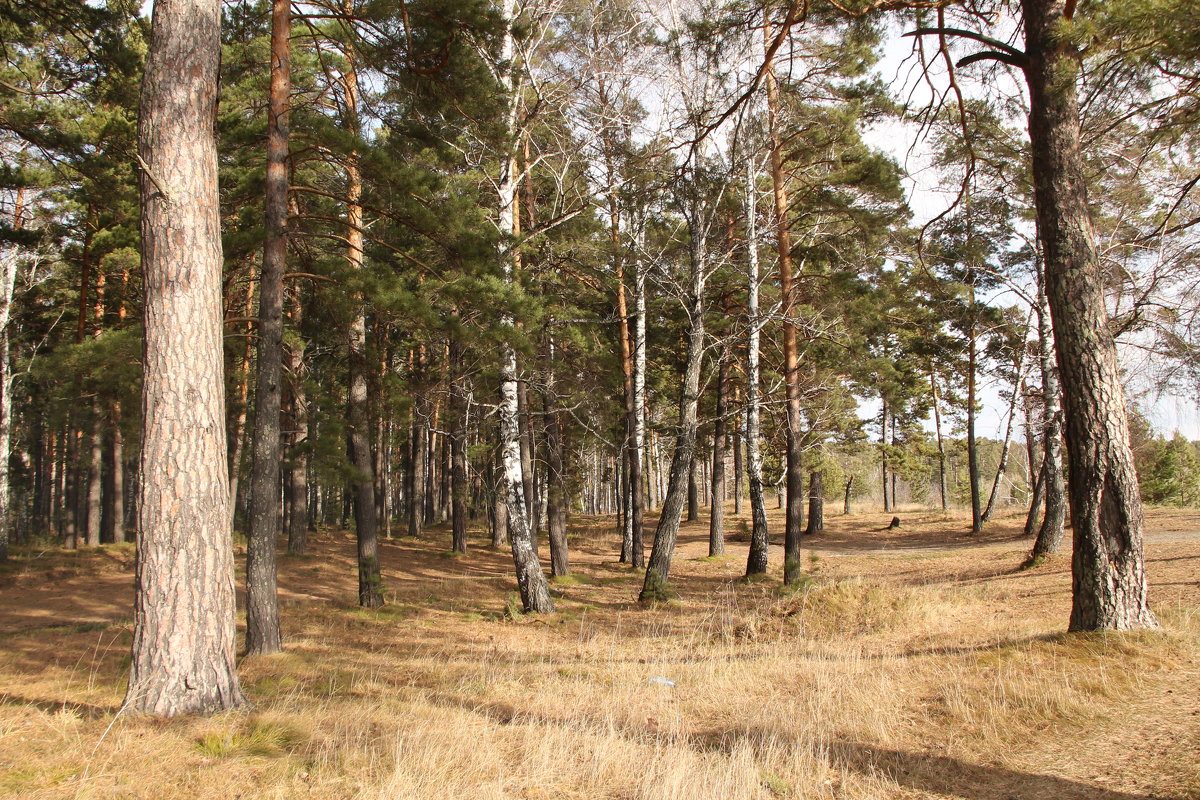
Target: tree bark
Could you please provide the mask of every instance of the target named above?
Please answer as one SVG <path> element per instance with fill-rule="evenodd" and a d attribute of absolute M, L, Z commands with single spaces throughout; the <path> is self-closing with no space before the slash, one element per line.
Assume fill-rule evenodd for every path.
<path fill-rule="evenodd" d="M 816 534 L 824 531 L 823 498 L 823 473 L 819 471 L 813 471 L 810 476 L 808 525 L 805 530 L 806 535 Z"/>
<path fill-rule="evenodd" d="M 281 469 L 281 407 L 283 352 L 283 280 L 287 259 L 288 174 L 290 63 L 290 0 L 272 0 L 270 86 L 267 119 L 266 169 L 264 219 L 266 232 L 260 276 L 258 329 L 257 376 L 255 392 L 255 423 L 252 450 L 246 572 L 247 599 L 246 616 L 246 648 L 248 656 L 277 653 L 282 649 L 277 590 L 277 541 L 282 526 Z"/>
<path fill-rule="evenodd" d="M 789 224 L 789 207 L 783 164 L 783 147 L 779 119 L 780 113 L 777 81 L 772 64 L 766 66 L 769 138 L 769 158 L 773 189 L 776 240 L 780 286 L 787 424 L 785 547 L 784 583 L 789 584 L 798 579 L 801 571 L 800 556 L 800 539 L 803 524 L 804 488 L 802 437 L 803 416 L 795 310 L 797 289 L 794 283 Z M 771 36 L 769 26 L 764 28 L 764 36 Z"/>
<path fill-rule="evenodd" d="M 701 224 L 694 218 L 689 221 L 691 248 L 691 262 L 688 345 L 679 404 L 678 435 L 671 465 L 668 485 L 654 539 L 640 600 L 644 601 L 661 599 L 668 590 L 669 573 L 685 502 L 688 498 L 688 485 L 693 463 L 697 431 L 697 412 L 705 333 L 704 320 L 704 294 L 708 257 Z"/>
<path fill-rule="evenodd" d="M 358 602 L 362 607 L 375 608 L 384 604 L 378 545 L 378 526 L 374 498 L 373 460 L 370 443 L 370 413 L 367 374 L 369 367 L 366 350 L 366 297 L 359 296 L 354 299 L 356 306 L 348 333 L 348 453 L 353 472 L 350 482 L 352 504 L 356 530 L 358 569 Z M 364 269 L 362 180 L 358 154 L 352 151 L 346 160 L 347 184 L 347 261 L 353 271 Z M 353 135 L 360 135 L 358 109 L 359 88 L 357 68 L 353 58 L 348 56 L 348 67 L 343 76 L 347 127 Z"/>
<path fill-rule="evenodd" d="M 290 414 L 292 427 L 287 464 L 288 481 L 287 528 L 288 554 L 300 555 L 307 552 L 307 537 L 309 522 L 309 484 L 308 475 L 310 458 L 308 451 L 309 416 L 304 364 L 305 346 L 300 337 L 303 309 L 303 300 L 297 295 L 294 300 L 290 316 L 295 338 L 287 347 L 289 382 Z"/>
<path fill-rule="evenodd" d="M 889 466 L 888 426 L 890 421 L 888 400 L 887 396 L 882 396 L 881 425 L 881 469 L 884 511 L 889 513 L 893 508 L 894 498 L 889 503 L 889 488 L 888 484 Z"/>
<path fill-rule="evenodd" d="M 724 554 L 725 546 L 724 517 L 725 463 L 728 446 L 728 437 L 726 433 L 728 353 L 723 353 L 720 358 L 716 386 L 716 399 L 711 476 L 710 521 L 709 532 L 709 556 Z"/>
<path fill-rule="evenodd" d="M 1157 627 L 1157 622 L 1148 605 L 1142 541 L 1143 511 L 1128 433 L 1125 399 L 1106 307 L 1087 196 L 1080 136 L 1076 82 L 1081 56 L 1074 44 L 1062 36 L 1063 3 L 1058 0 L 1022 0 L 1028 64 L 1025 72 L 1030 91 L 1030 134 L 1039 235 L 1045 250 L 1047 294 L 1052 315 L 1062 389 L 1070 469 L 1069 484 L 1074 531 L 1072 631 Z"/>
<path fill-rule="evenodd" d="M 499 419 L 500 423 L 501 487 L 506 506 L 510 544 L 524 612 L 551 613 L 554 609 L 547 582 L 538 559 L 536 533 L 530 523 L 524 490 L 521 451 L 521 429 L 518 399 L 520 377 L 518 373 L 516 349 L 506 337 L 501 346 Z M 517 96 L 519 87 L 514 26 L 519 6 L 516 0 L 506 0 L 502 20 L 504 28 L 499 57 L 501 87 L 507 107 L 506 130 L 509 139 L 507 152 L 500 159 L 500 174 L 497 181 L 499 206 L 497 222 L 500 233 L 508 237 L 517 229 L 516 198 L 518 179 L 516 165 Z M 501 242 L 499 254 L 504 283 L 511 286 L 515 282 L 516 252 L 513 245 Z M 515 328 L 515 320 L 506 310 L 501 316 L 501 325 L 511 333 Z"/>
<path fill-rule="evenodd" d="M 1038 321 L 1039 329 L 1039 353 L 1043 387 L 1043 489 L 1045 496 L 1045 510 L 1030 557 L 1034 559 L 1060 550 L 1064 532 L 1066 513 L 1062 451 L 1062 439 L 1063 421 L 1058 370 L 1054 362 L 1053 335 L 1051 328 L 1051 315 L 1045 291 L 1044 275 L 1039 271 Z"/>
<path fill-rule="evenodd" d="M 450 389 L 450 416 L 453 429 L 451 445 L 451 503 L 452 551 L 462 553 L 467 552 L 467 503 L 468 497 L 467 470 L 467 392 L 461 346 L 453 337 L 450 342 L 449 367 L 452 375 Z"/>
<path fill-rule="evenodd" d="M 972 515 L 971 534 L 982 533 L 983 525 L 980 490 L 980 472 L 976 439 L 977 383 L 977 341 L 975 311 L 975 292 L 972 278 L 972 284 L 969 289 L 970 318 L 968 324 L 967 338 L 968 354 L 966 427 L 969 490 Z"/>
<path fill-rule="evenodd" d="M 746 199 L 747 279 L 748 292 L 747 311 L 746 420 L 745 448 L 752 519 L 752 530 L 746 572 L 747 576 L 766 573 L 768 565 L 769 535 L 764 498 L 760 441 L 760 334 L 762 323 L 759 311 L 759 260 L 758 253 L 756 172 L 752 164 L 747 167 Z"/>
<path fill-rule="evenodd" d="M 214 131 L 220 51 L 220 4 L 214 0 L 159 0 L 154 7 L 149 55 L 143 79 L 139 131 L 142 256 L 144 294 L 143 419 L 133 637 L 127 707 L 161 716 L 222 711 L 244 703 L 236 674 L 233 553 L 230 529 L 224 396 L 221 285 L 222 260 L 217 183 L 217 151 Z"/>
<path fill-rule="evenodd" d="M 933 411 L 938 452 L 938 480 L 940 501 L 943 512 L 948 510 L 946 475 L 946 451 L 942 431 L 940 407 L 940 395 L 934 372 L 930 370 L 930 379 Z"/>
<path fill-rule="evenodd" d="M 547 355 L 544 398 L 547 471 L 547 516 L 552 576 L 562 576 L 569 574 L 569 547 L 567 535 L 567 477 L 565 467 L 564 434 L 556 385 L 556 367 L 557 351 L 553 333 L 547 332 L 546 339 Z"/>

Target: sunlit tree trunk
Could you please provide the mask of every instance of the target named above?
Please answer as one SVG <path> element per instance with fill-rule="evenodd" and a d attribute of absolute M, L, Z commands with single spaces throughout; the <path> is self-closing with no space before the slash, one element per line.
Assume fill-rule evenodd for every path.
<path fill-rule="evenodd" d="M 794 280 L 789 225 L 789 206 L 783 166 L 783 145 L 780 130 L 780 105 L 776 75 L 769 64 L 766 75 L 770 143 L 769 158 L 773 189 L 776 241 L 781 299 L 787 434 L 786 467 L 785 565 L 784 581 L 787 585 L 798 579 L 801 570 L 800 557 L 800 537 L 802 532 L 805 497 L 803 467 L 802 436 L 803 416 L 795 310 L 797 289 Z"/>
<path fill-rule="evenodd" d="M 149 54 L 143 79 L 139 130 L 144 326 L 143 427 L 132 654 L 126 704 L 133 709 L 163 716 L 221 711 L 243 703 L 236 672 L 233 557 L 230 527 L 224 397 L 221 286 L 222 259 L 217 184 L 217 152 L 214 130 L 220 51 L 220 4 L 213 0 L 158 0 L 154 8 Z"/>
<path fill-rule="evenodd" d="M 746 205 L 747 271 L 748 296 L 747 310 L 746 423 L 745 445 L 747 454 L 746 461 L 752 517 L 752 531 L 746 572 L 747 576 L 766 573 L 768 567 L 769 535 L 766 516 L 760 445 L 760 352 L 760 333 L 762 325 L 759 309 L 759 264 L 757 238 L 757 194 L 755 186 L 757 176 L 752 166 L 748 168 Z"/>
<path fill-rule="evenodd" d="M 356 531 L 358 568 L 358 602 L 362 607 L 374 608 L 384 605 L 378 541 L 378 522 L 374 499 L 373 460 L 370 441 L 370 420 L 365 297 L 355 297 L 356 306 L 348 334 L 348 455 L 354 471 L 350 484 Z M 357 152 L 350 152 L 346 161 L 347 183 L 347 260 L 351 269 L 358 271 L 364 268 L 364 244 L 361 170 Z M 359 88 L 357 68 L 353 57 L 347 56 L 347 68 L 342 77 L 348 128 L 355 137 L 361 133 L 359 118 Z"/>
<path fill-rule="evenodd" d="M 728 354 L 721 354 L 715 390 L 716 402 L 711 477 L 710 522 L 709 537 L 709 556 L 723 554 L 725 547 L 724 518 L 725 466 L 728 443 L 728 437 L 726 433 Z"/>
<path fill-rule="evenodd" d="M 506 507 L 510 542 L 522 605 L 525 612 L 551 613 L 554 609 L 546 578 L 539 563 L 536 536 L 527 511 L 522 469 L 517 356 L 513 344 L 506 338 L 501 345 L 499 414 L 502 476 L 500 484 Z M 507 0 L 504 12 L 504 31 L 498 64 L 501 87 L 507 107 L 506 131 L 508 135 L 507 152 L 502 155 L 497 186 L 499 203 L 498 228 L 506 236 L 514 232 L 517 183 L 515 141 L 517 114 L 517 91 L 519 83 L 516 79 L 514 25 L 520 4 Z M 500 257 L 504 282 L 510 285 L 514 282 L 514 248 L 502 243 Z M 511 333 L 515 326 L 512 316 L 505 311 L 500 322 Z"/>
<path fill-rule="evenodd" d="M 690 222 L 690 282 L 688 302 L 688 342 L 683 381 L 680 393 L 678 431 L 675 449 L 672 459 L 668 485 L 655 534 L 640 600 L 660 599 L 667 590 L 671 564 L 685 503 L 688 499 L 689 476 L 692 472 L 697 432 L 697 412 L 705 333 L 704 318 L 704 293 L 708 260 L 708 254 L 698 210 L 693 209 Z"/>
<path fill-rule="evenodd" d="M 287 258 L 288 177 L 290 62 L 290 0 L 273 0 L 271 18 L 271 47 L 270 86 L 267 119 L 265 222 L 266 232 L 260 276 L 257 371 L 247 547 L 246 580 L 247 589 L 246 646 L 248 655 L 271 654 L 282 649 L 277 591 L 277 542 L 282 523 L 281 480 L 281 409 L 283 345 L 283 282 Z"/>
<path fill-rule="evenodd" d="M 1074 43 L 1062 35 L 1064 4 L 1058 0 L 1022 0 L 1028 63 L 1025 72 L 1030 92 L 1030 136 L 1039 236 L 1044 246 L 1047 294 L 1052 315 L 1062 390 L 1070 468 L 1069 483 L 1074 534 L 1072 630 L 1115 630 L 1158 626 L 1148 605 L 1143 553 L 1143 510 L 1129 439 L 1125 399 L 1106 307 L 1086 189 L 1076 84 L 1081 56 Z"/>
<path fill-rule="evenodd" d="M 1031 559 L 1058 552 L 1063 538 L 1066 513 L 1066 506 L 1062 454 L 1062 431 L 1063 423 L 1058 370 L 1054 362 L 1053 334 L 1051 330 L 1051 315 L 1045 292 L 1043 272 L 1039 270 L 1038 305 L 1039 353 L 1043 390 L 1043 432 L 1042 489 L 1045 499 L 1045 510 L 1031 554 Z"/>

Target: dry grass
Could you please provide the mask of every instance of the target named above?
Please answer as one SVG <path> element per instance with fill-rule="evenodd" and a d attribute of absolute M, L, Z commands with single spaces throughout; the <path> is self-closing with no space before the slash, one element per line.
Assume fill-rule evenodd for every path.
<path fill-rule="evenodd" d="M 808 579 L 797 591 L 780 591 L 777 571 L 767 582 L 740 582 L 746 545 L 731 542 L 729 558 L 705 559 L 706 526 L 686 526 L 672 577 L 677 600 L 643 609 L 634 602 L 640 576 L 612 562 L 614 540 L 605 520 L 583 520 L 572 533 L 576 576 L 553 584 L 560 613 L 543 619 L 512 618 L 509 556 L 479 547 L 461 559 L 442 558 L 448 535 L 387 543 L 382 554 L 391 604 L 377 612 L 353 608 L 352 540 L 330 532 L 315 537 L 313 556 L 280 560 L 287 653 L 243 662 L 240 674 L 255 708 L 206 719 L 158 721 L 118 714 L 128 662 L 129 550 L 47 552 L 0 573 L 0 796 L 28 798 L 621 798 L 629 800 L 777 798 L 1183 798 L 1200 796 L 1200 590 L 1196 585 L 1200 541 L 1151 541 L 1148 563 L 1163 631 L 1119 636 L 1069 636 L 1061 633 L 1069 605 L 1069 562 L 1060 556 L 1023 573 L 1015 519 L 1001 520 L 982 538 L 964 537 L 961 517 L 910 510 L 900 531 L 882 532 L 889 514 L 830 519 L 830 533 L 814 541 Z M 1200 518 L 1172 514 L 1162 528 L 1177 532 L 1200 530 Z"/>

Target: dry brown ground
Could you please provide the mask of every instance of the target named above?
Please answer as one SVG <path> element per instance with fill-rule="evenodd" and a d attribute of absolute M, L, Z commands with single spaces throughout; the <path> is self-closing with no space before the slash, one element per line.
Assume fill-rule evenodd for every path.
<path fill-rule="evenodd" d="M 1103 636 L 1062 634 L 1069 609 L 1069 557 L 1058 556 L 1027 572 L 1017 569 L 1027 548 L 1016 517 L 997 520 L 982 537 L 965 536 L 962 516 L 905 509 L 899 531 L 883 531 L 890 513 L 828 518 L 828 532 L 808 543 L 810 579 L 799 592 L 780 592 L 780 548 L 773 547 L 771 580 L 741 583 L 747 538 L 735 517 L 727 557 L 706 560 L 706 525 L 686 525 L 671 579 L 679 599 L 647 609 L 634 603 L 640 577 L 614 562 L 611 520 L 579 520 L 571 537 L 576 579 L 556 585 L 559 614 L 539 619 L 514 618 L 510 556 L 478 547 L 465 557 L 448 558 L 446 533 L 385 543 L 382 558 L 390 604 L 376 613 L 353 607 L 353 540 L 345 534 L 319 534 L 309 557 L 280 559 L 286 653 L 242 662 L 241 675 L 254 709 L 205 719 L 158 721 L 119 714 L 129 657 L 132 549 L 116 546 L 81 552 L 35 551 L 0 575 L 0 796 L 31 798 L 679 798 L 965 798 L 969 800 L 1200 798 L 1200 512 L 1155 511 L 1147 545 L 1153 604 L 1164 626 L 1160 632 Z"/>

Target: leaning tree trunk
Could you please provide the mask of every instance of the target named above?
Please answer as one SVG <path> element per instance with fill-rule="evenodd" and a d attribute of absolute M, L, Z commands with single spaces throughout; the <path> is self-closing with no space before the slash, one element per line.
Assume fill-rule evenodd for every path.
<path fill-rule="evenodd" d="M 678 435 L 670 469 L 669 482 L 660 515 L 640 599 L 644 601 L 661 599 L 668 590 L 669 573 L 685 503 L 688 499 L 688 488 L 697 436 L 697 412 L 705 333 L 704 320 L 704 291 L 708 257 L 701 225 L 694 220 L 691 225 L 691 276 L 688 345 L 679 406 Z"/>
<path fill-rule="evenodd" d="M 159 0 L 154 7 L 150 46 L 142 88 L 138 153 L 142 207 L 141 228 L 144 299 L 143 382 L 143 425 L 132 653 L 126 707 L 164 716 L 222 711 L 244 703 L 236 674 L 233 553 L 229 518 L 221 289 L 222 261 L 217 181 L 217 150 L 214 132 L 220 50 L 220 4 L 214 0 Z"/>
<path fill-rule="evenodd" d="M 1062 388 L 1067 445 L 1070 461 L 1069 485 L 1074 533 L 1072 631 L 1153 627 L 1158 625 L 1148 605 L 1143 553 L 1143 511 L 1129 438 L 1125 399 L 1107 312 L 1086 191 L 1076 84 L 1082 54 L 1062 33 L 1064 4 L 1058 0 L 1022 0 L 1028 64 L 1025 72 L 1030 91 L 1030 136 L 1039 234 L 1045 250 L 1046 288 L 1051 309 Z"/>
<path fill-rule="evenodd" d="M 264 218 L 266 231 L 260 275 L 257 367 L 246 567 L 246 649 L 248 655 L 271 654 L 282 650 L 277 587 L 277 541 L 282 524 L 280 485 L 281 475 L 281 410 L 283 343 L 283 283 L 287 257 L 288 171 L 289 126 L 288 111 L 290 84 L 290 0 L 273 0 L 271 18 L 271 64 L 267 127 L 265 209 Z"/>
<path fill-rule="evenodd" d="M 1025 349 L 1023 346 L 1015 366 L 1016 370 L 1016 378 L 1013 385 L 1012 396 L 1009 405 L 1005 433 L 1002 444 L 1001 457 L 991 487 L 987 503 L 981 517 L 981 521 L 985 523 L 989 521 L 994 511 L 1000 488 L 1007 470 L 1011 444 L 1011 440 L 1016 418 L 1018 400 L 1021 394 L 1020 389 L 1024 383 L 1026 374 L 1025 359 Z M 1023 335 L 1022 343 L 1029 330 L 1027 326 Z"/>
<path fill-rule="evenodd" d="M 755 184 L 757 176 L 754 167 L 749 166 L 747 179 L 746 214 L 748 304 L 747 302 L 748 328 L 746 378 L 746 431 L 745 435 L 746 461 L 752 517 L 752 530 L 746 572 L 747 576 L 766 573 L 768 566 L 769 536 L 764 498 L 760 441 L 760 423 L 759 352 L 762 321 L 759 312 L 759 265 L 757 243 L 757 201 Z"/>

